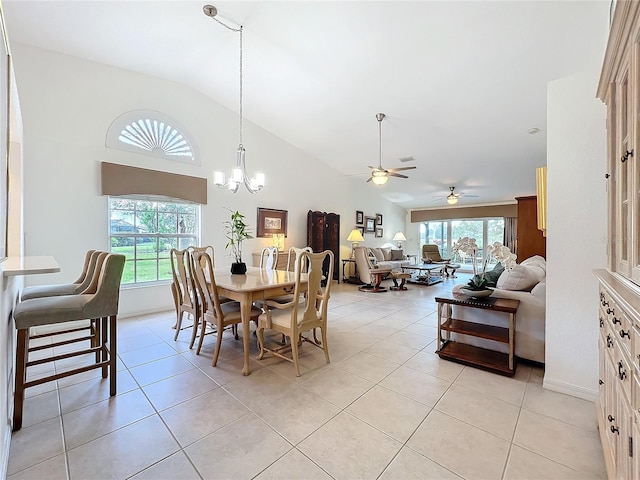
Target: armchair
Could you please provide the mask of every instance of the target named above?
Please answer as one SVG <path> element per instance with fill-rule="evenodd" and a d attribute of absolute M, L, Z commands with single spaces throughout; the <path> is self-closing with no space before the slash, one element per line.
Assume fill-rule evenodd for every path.
<path fill-rule="evenodd" d="M 384 287 L 380 287 L 381 282 L 385 276 L 391 272 L 392 268 L 374 268 L 370 261 L 367 248 L 358 246 L 354 248 L 354 255 L 360 279 L 364 284 L 358 289 L 367 292 L 384 292 L 388 290 Z"/>
<path fill-rule="evenodd" d="M 447 259 L 441 257 L 438 245 L 432 244 L 426 244 L 422 246 L 422 263 L 448 263 L 451 259 L 447 258 Z"/>

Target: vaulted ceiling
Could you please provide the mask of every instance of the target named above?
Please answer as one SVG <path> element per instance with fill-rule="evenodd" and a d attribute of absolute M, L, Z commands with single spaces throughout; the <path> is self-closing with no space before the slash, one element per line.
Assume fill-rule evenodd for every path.
<path fill-rule="evenodd" d="M 461 197 L 458 205 L 487 204 L 513 200 L 514 196 L 535 194 L 535 167 L 546 164 L 546 83 L 587 68 L 594 69 L 603 58 L 609 10 L 609 1 L 370 1 L 355 2 L 259 1 L 217 2 L 218 18 L 232 25 L 244 25 L 244 117 L 329 165 L 356 182 L 365 182 L 372 166 L 378 165 L 379 146 L 377 112 L 387 114 L 382 124 L 382 165 L 387 168 L 414 165 L 418 168 L 407 172 L 409 179 L 392 178 L 383 186 L 368 185 L 404 208 L 445 207 L 449 187 L 478 197 Z M 4 0 L 3 5 L 10 41 L 28 44 L 186 84 L 238 112 L 238 36 L 202 13 L 204 1 L 52 1 Z M 414 161 L 402 163 L 399 158 L 412 156 Z"/>

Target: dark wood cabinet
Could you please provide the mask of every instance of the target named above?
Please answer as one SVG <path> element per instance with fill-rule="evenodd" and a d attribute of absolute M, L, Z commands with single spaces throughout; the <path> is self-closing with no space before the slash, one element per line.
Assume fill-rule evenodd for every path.
<path fill-rule="evenodd" d="M 307 220 L 307 245 L 311 247 L 315 253 L 330 249 L 334 254 L 333 279 L 339 281 L 340 241 L 340 215 L 335 213 L 331 213 L 309 210 Z M 323 269 L 325 276 L 328 272 L 329 266 L 325 265 Z"/>
<path fill-rule="evenodd" d="M 519 263 L 528 258 L 535 255 L 539 255 L 546 258 L 546 239 L 543 235 L 542 231 L 537 228 L 537 196 L 528 196 L 526 197 L 516 197 L 518 203 L 517 212 L 517 233 L 516 248 L 517 260 Z"/>

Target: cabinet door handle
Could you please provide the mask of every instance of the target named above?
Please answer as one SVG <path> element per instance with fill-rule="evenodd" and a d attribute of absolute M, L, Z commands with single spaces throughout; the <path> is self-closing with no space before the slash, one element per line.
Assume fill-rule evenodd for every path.
<path fill-rule="evenodd" d="M 606 313 L 610 315 L 610 314 L 614 314 L 614 309 L 613 309 L 609 307 L 608 308 L 607 306 Z"/>
<path fill-rule="evenodd" d="M 600 328 L 602 328 L 604 325 L 604 320 L 601 316 L 599 319 Z"/>
<path fill-rule="evenodd" d="M 627 150 L 623 155 L 621 158 L 621 162 L 623 163 L 627 161 L 627 159 L 631 156 L 632 158 L 634 154 L 633 150 L 629 151 Z"/>
<path fill-rule="evenodd" d="M 616 433 L 619 434 L 619 429 L 616 427 L 612 425 L 610 428 L 612 433 Z"/>
<path fill-rule="evenodd" d="M 609 422 L 613 422 L 615 419 L 612 415 L 608 415 L 607 419 L 608 419 Z"/>
<path fill-rule="evenodd" d="M 624 338 L 625 336 L 629 338 L 630 338 L 630 335 L 628 331 L 626 333 L 624 330 L 620 330 L 619 335 L 620 333 L 621 338 Z"/>
<path fill-rule="evenodd" d="M 610 334 L 607 334 L 607 348 L 611 348 L 613 345 L 613 343 L 612 338 Z"/>
<path fill-rule="evenodd" d="M 603 385 L 604 383 L 604 381 L 600 379 L 599 380 L 599 385 Z"/>
<path fill-rule="evenodd" d="M 619 361 L 618 366 L 618 375 L 620 379 L 620 380 L 624 380 L 625 377 L 626 379 L 626 371 L 623 370 L 623 365 L 622 361 Z"/>
<path fill-rule="evenodd" d="M 621 326 L 621 320 L 616 317 L 614 317 L 613 320 L 613 324 L 620 324 Z"/>

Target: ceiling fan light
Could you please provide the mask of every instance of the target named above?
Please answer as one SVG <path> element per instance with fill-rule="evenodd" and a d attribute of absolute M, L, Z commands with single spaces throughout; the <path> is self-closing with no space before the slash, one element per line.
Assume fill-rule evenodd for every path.
<path fill-rule="evenodd" d="M 372 180 L 372 182 L 378 185 L 382 185 L 388 182 L 388 178 L 387 176 L 377 175 L 373 175 Z"/>
<path fill-rule="evenodd" d="M 448 204 L 450 204 L 452 205 L 457 203 L 458 199 L 457 197 L 453 195 L 448 195 L 446 199 Z"/>

